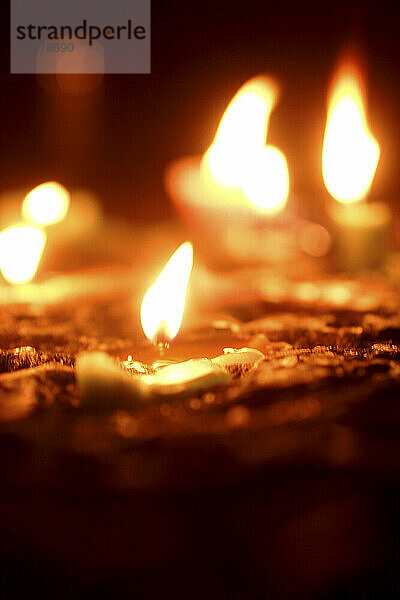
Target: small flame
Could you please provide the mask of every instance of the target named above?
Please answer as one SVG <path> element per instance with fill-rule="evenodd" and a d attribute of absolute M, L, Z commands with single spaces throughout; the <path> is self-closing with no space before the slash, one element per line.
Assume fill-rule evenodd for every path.
<path fill-rule="evenodd" d="M 145 295 L 141 308 L 141 319 L 142 327 L 147 338 L 156 344 L 160 340 L 170 342 L 178 332 L 182 321 L 188 284 L 193 262 L 193 248 L 191 242 L 185 242 L 176 250 L 155 282 Z"/>
<path fill-rule="evenodd" d="M 264 77 L 255 77 L 241 87 L 228 106 L 220 122 L 214 141 L 203 157 L 202 170 L 219 185 L 240 188 L 244 194 L 245 200 L 258 209 L 268 212 L 278 212 L 286 203 L 289 191 L 289 175 L 285 157 L 276 147 L 265 146 L 270 116 L 277 101 L 278 93 L 277 86 L 270 80 Z"/>
<path fill-rule="evenodd" d="M 68 212 L 70 201 L 70 194 L 62 185 L 56 182 L 46 182 L 36 187 L 29 192 L 25 198 L 23 203 L 22 210 L 24 218 L 28 221 L 36 224 L 45 226 L 57 223 L 63 220 Z"/>
<path fill-rule="evenodd" d="M 25 283 L 31 280 L 34 276 L 40 261 L 46 242 L 46 234 L 36 227 L 23 225 L 19 225 L 4 229 L 0 234 L 0 269 L 5 279 L 11 283 L 16 284 Z"/>
<path fill-rule="evenodd" d="M 372 183 L 380 156 L 380 149 L 378 143 L 369 130 L 366 117 L 360 80 L 353 69 L 348 68 L 341 73 L 334 87 L 329 103 L 322 155 L 322 167 L 324 182 L 330 194 L 337 200 L 343 203 L 357 202 L 363 199 L 367 194 Z"/>

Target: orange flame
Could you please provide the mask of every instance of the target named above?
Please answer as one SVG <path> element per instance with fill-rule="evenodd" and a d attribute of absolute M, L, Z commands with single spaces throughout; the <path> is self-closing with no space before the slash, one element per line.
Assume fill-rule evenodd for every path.
<path fill-rule="evenodd" d="M 193 248 L 191 242 L 185 242 L 176 250 L 155 282 L 145 295 L 141 308 L 141 319 L 142 327 L 147 338 L 156 344 L 159 339 L 170 342 L 178 332 L 182 321 L 188 284 L 193 262 Z"/>
<path fill-rule="evenodd" d="M 365 198 L 371 186 L 380 156 L 380 147 L 368 128 L 360 79 L 354 68 L 347 67 L 339 76 L 333 90 L 329 103 L 322 155 L 322 169 L 325 185 L 331 195 L 337 200 L 343 203 L 357 202 Z"/>
<path fill-rule="evenodd" d="M 289 191 L 289 176 L 285 156 L 276 148 L 265 144 L 270 116 L 279 96 L 277 86 L 270 80 L 261 76 L 252 79 L 240 88 L 228 106 L 220 122 L 214 141 L 203 157 L 202 164 L 203 174 L 217 186 L 236 188 L 242 193 L 245 201 L 257 209 L 268 212 L 278 212 L 286 203 Z"/>

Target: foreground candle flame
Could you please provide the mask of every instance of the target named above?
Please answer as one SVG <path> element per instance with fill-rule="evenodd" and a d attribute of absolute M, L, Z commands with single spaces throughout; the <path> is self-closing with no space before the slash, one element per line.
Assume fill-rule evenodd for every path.
<path fill-rule="evenodd" d="M 11 283 L 19 284 L 30 281 L 33 277 L 39 264 L 46 242 L 46 236 L 42 231 L 35 227 L 31 226 L 20 225 L 5 229 L 0 234 L 0 269 L 5 279 Z"/>
<path fill-rule="evenodd" d="M 70 194 L 60 183 L 53 182 L 47 182 L 37 186 L 28 193 L 24 200 L 22 208 L 23 215 L 26 220 L 33 223 L 45 226 L 57 223 L 63 220 L 68 212 L 70 201 Z"/>
<path fill-rule="evenodd" d="M 276 103 L 278 95 L 277 86 L 266 77 L 255 77 L 241 87 L 228 106 L 221 120 L 215 139 L 203 158 L 202 169 L 207 176 L 214 179 L 220 185 L 241 188 L 247 201 L 257 209 L 269 212 L 278 212 L 286 203 L 289 191 L 289 175 L 285 157 L 276 147 L 265 145 L 270 115 Z"/>
<path fill-rule="evenodd" d="M 141 323 L 146 337 L 154 343 L 159 341 L 170 342 L 178 332 L 182 321 L 188 284 L 193 262 L 193 248 L 190 242 L 185 242 L 176 250 L 155 282 L 145 295 L 141 308 Z"/>
<path fill-rule="evenodd" d="M 329 103 L 322 156 L 322 167 L 324 182 L 330 194 L 337 200 L 344 203 L 355 202 L 362 200 L 368 192 L 373 180 L 379 159 L 380 153 L 379 145 L 369 130 L 366 117 L 360 80 L 354 70 L 349 68 L 340 75 L 335 86 Z"/>

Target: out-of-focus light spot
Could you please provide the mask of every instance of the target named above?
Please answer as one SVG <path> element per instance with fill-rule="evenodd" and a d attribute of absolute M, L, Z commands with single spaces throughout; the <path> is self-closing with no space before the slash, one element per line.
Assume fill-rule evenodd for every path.
<path fill-rule="evenodd" d="M 306 221 L 300 225 L 298 232 L 298 243 L 300 247 L 305 253 L 315 257 L 321 257 L 326 255 L 329 251 L 331 247 L 331 236 L 327 230 L 322 225 Z"/>
<path fill-rule="evenodd" d="M 294 294 L 296 298 L 302 301 L 307 302 L 314 302 L 318 300 L 320 296 L 320 292 L 317 285 L 311 282 L 303 282 L 298 284 L 294 289 Z"/>
<path fill-rule="evenodd" d="M 352 291 L 348 285 L 344 283 L 334 283 L 330 285 L 327 285 L 323 292 L 323 298 L 325 302 L 331 303 L 335 305 L 342 306 L 348 304 L 351 300 L 353 296 Z"/>
<path fill-rule="evenodd" d="M 11 283 L 18 284 L 30 281 L 34 276 L 40 261 L 46 242 L 46 238 L 45 233 L 35 227 L 31 226 L 20 225 L 5 229 L 0 234 L 0 269 L 5 279 Z"/>
<path fill-rule="evenodd" d="M 138 429 L 138 420 L 128 413 L 124 411 L 118 411 L 112 416 L 110 420 L 116 431 L 120 436 L 127 439 L 133 437 L 137 433 Z"/>
<path fill-rule="evenodd" d="M 238 428 L 246 426 L 249 423 L 251 416 L 249 409 L 247 407 L 240 405 L 229 408 L 225 416 L 227 426 L 233 428 Z"/>
<path fill-rule="evenodd" d="M 23 202 L 22 211 L 24 218 L 28 221 L 45 226 L 53 224 L 62 221 L 67 214 L 70 202 L 70 194 L 62 185 L 56 182 L 47 182 L 37 186 L 28 193 Z"/>
<path fill-rule="evenodd" d="M 45 44 L 41 46 L 37 53 L 36 57 L 38 80 L 46 90 L 56 93 L 60 91 L 74 95 L 85 95 L 95 90 L 102 81 L 104 72 L 104 48 L 98 41 L 94 40 L 91 46 L 76 38 L 59 44 L 61 52 L 48 52 Z M 68 50 L 73 46 L 73 51 Z"/>

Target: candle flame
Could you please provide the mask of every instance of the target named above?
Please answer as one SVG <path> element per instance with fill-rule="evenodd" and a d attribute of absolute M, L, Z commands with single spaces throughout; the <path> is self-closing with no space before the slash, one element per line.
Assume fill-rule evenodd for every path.
<path fill-rule="evenodd" d="M 278 212 L 286 203 L 289 191 L 289 177 L 286 159 L 278 149 L 270 145 L 265 146 L 270 116 L 279 96 L 277 86 L 271 80 L 260 76 L 252 79 L 240 88 L 228 106 L 220 122 L 214 141 L 203 157 L 202 170 L 218 185 L 241 188 L 245 201 L 257 209 L 268 212 Z"/>
<path fill-rule="evenodd" d="M 51 181 L 39 185 L 30 191 L 25 198 L 23 202 L 22 210 L 24 218 L 28 221 L 36 224 L 45 226 L 57 223 L 63 220 L 68 212 L 70 201 L 70 194 L 61 184 Z"/>
<path fill-rule="evenodd" d="M 36 227 L 23 225 L 19 225 L 7 228 L 0 233 L 0 269 L 5 279 L 11 283 L 16 284 L 25 283 L 31 280 L 34 276 L 40 261 L 46 242 L 46 234 Z"/>
<path fill-rule="evenodd" d="M 255 208 L 261 211 L 272 214 L 281 210 L 286 204 L 289 192 L 289 177 L 286 159 L 282 152 L 273 146 L 268 145 L 254 155 L 252 164 L 250 164 L 246 173 L 243 178 L 242 187 L 247 197 Z"/>
<path fill-rule="evenodd" d="M 182 321 L 188 284 L 193 262 L 193 248 L 191 242 L 185 242 L 176 250 L 155 282 L 145 295 L 141 308 L 141 319 L 142 327 L 147 338 L 156 344 L 159 339 L 170 342 L 178 332 Z"/>
<path fill-rule="evenodd" d="M 360 79 L 353 69 L 348 68 L 341 73 L 335 85 L 329 102 L 322 156 L 322 168 L 325 185 L 332 196 L 337 200 L 343 203 L 357 202 L 363 199 L 368 192 L 372 183 L 380 156 L 380 149 L 378 143 L 369 130 L 367 122 Z"/>

